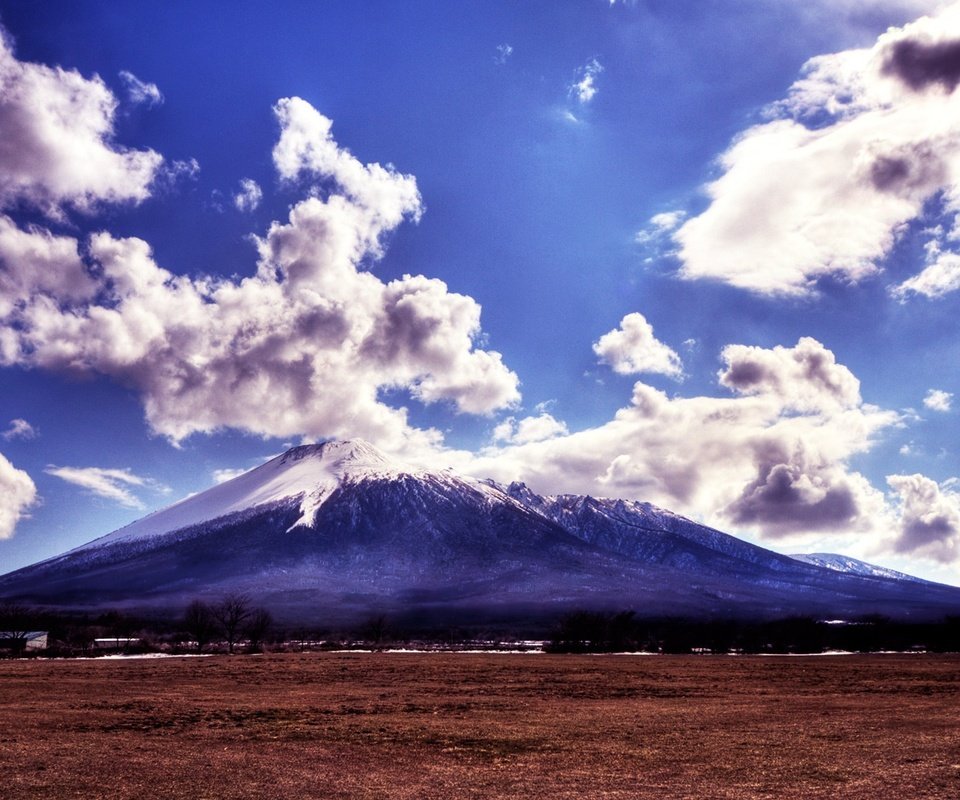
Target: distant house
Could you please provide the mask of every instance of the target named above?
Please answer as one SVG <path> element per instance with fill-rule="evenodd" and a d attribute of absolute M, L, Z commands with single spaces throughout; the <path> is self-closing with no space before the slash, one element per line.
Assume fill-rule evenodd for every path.
<path fill-rule="evenodd" d="M 47 648 L 48 640 L 48 631 L 15 632 L 5 631 L 0 631 L 0 650 L 8 650 L 18 652 L 27 652 L 43 650 Z"/>
<path fill-rule="evenodd" d="M 141 638 L 123 637 L 109 637 L 105 638 L 96 638 L 93 640 L 94 644 L 94 648 L 104 650 L 124 650 L 133 647 L 138 647 L 141 643 Z"/>

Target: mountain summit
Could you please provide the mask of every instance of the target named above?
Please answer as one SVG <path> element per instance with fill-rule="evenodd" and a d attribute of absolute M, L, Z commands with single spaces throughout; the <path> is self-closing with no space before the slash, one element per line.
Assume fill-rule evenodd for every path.
<path fill-rule="evenodd" d="M 641 615 L 766 618 L 800 614 L 845 618 L 874 614 L 922 620 L 960 612 L 960 589 L 917 580 L 835 557 L 827 564 L 778 554 L 646 503 L 575 495 L 543 496 L 521 483 L 508 484 L 397 464 L 367 442 L 352 440 L 296 447 L 258 467 L 62 555 L 0 577 L 0 596 L 46 605 L 83 609 L 110 607 L 177 612 L 195 597 L 217 598 L 228 592 L 243 592 L 288 621 L 352 622 L 378 612 L 436 622 L 548 617 L 576 609 L 636 610 Z"/>
<path fill-rule="evenodd" d="M 318 508 L 341 483 L 370 478 L 384 479 L 406 473 L 413 474 L 416 470 L 390 461 L 381 451 L 366 441 L 355 439 L 346 441 L 332 441 L 321 444 L 298 446 L 241 475 L 163 509 L 79 548 L 73 552 L 118 542 L 152 538 L 176 530 L 258 508 L 299 499 L 301 515 L 294 525 L 311 525 Z"/>

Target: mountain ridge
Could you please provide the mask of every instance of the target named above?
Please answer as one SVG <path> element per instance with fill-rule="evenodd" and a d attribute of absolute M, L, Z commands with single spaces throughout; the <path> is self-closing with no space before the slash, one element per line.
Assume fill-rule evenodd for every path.
<path fill-rule="evenodd" d="M 848 572 L 769 551 L 645 502 L 565 494 L 540 496 L 521 483 L 506 484 L 396 463 L 366 442 L 350 440 L 296 447 L 243 474 L 53 558 L 0 577 L 0 597 L 15 597 L 42 604 L 90 609 L 109 604 L 132 608 L 175 608 L 195 597 L 242 591 L 272 606 L 281 617 L 300 618 L 320 607 L 332 618 L 350 619 L 377 611 L 447 618 L 492 615 L 554 615 L 579 608 L 634 609 L 637 613 L 695 617 L 824 614 L 833 618 L 877 613 L 913 619 L 960 612 L 960 589 L 876 572 Z"/>

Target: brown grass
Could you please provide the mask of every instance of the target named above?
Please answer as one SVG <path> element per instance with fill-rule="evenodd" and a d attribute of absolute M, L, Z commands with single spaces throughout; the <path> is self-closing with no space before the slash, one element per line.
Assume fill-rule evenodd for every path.
<path fill-rule="evenodd" d="M 770 658 L 321 653 L 317 654 L 126 661 L 0 662 L 0 798 L 576 798 L 956 798 L 960 797 L 960 657 L 912 656 Z"/>

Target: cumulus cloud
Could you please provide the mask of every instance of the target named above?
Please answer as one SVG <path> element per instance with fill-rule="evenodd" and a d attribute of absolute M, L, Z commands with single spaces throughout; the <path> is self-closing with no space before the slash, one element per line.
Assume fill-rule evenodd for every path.
<path fill-rule="evenodd" d="M 804 295 L 815 291 L 816 282 L 827 275 L 853 283 L 875 274 L 908 223 L 920 217 L 930 199 L 942 196 L 951 215 L 960 210 L 960 97 L 955 91 L 955 58 L 960 46 L 960 4 L 954 4 L 934 17 L 925 17 L 901 28 L 891 28 L 870 48 L 819 56 L 808 61 L 786 98 L 766 109 L 770 120 L 745 130 L 718 160 L 723 174 L 705 188 L 710 202 L 708 209 L 684 223 L 674 234 L 683 277 L 719 280 L 764 295 Z"/>
<path fill-rule="evenodd" d="M 27 440 L 34 439 L 38 435 L 36 430 L 27 420 L 20 418 L 11 420 L 9 427 L 0 434 L 0 438 L 9 441 L 16 439 Z"/>
<path fill-rule="evenodd" d="M 720 383 L 732 390 L 734 396 L 673 398 L 639 381 L 634 385 L 632 401 L 604 425 L 543 441 L 511 444 L 487 451 L 469 467 L 477 475 L 490 475 L 504 481 L 523 480 L 542 492 L 573 491 L 597 495 L 643 499 L 735 530 L 751 530 L 768 537 L 876 533 L 876 521 L 887 516 L 884 496 L 848 464 L 853 456 L 868 450 L 880 432 L 898 423 L 899 415 L 862 403 L 856 378 L 817 341 L 802 338 L 795 347 L 770 349 L 730 346 L 724 349 Z"/>
<path fill-rule="evenodd" d="M 117 100 L 99 77 L 85 78 L 76 71 L 19 61 L 14 55 L 9 37 L 0 28 L 0 208 L 25 203 L 53 217 L 62 216 L 65 205 L 88 212 L 100 203 L 141 202 L 150 195 L 149 187 L 164 160 L 153 150 L 126 149 L 113 144 Z"/>
<path fill-rule="evenodd" d="M 384 238 L 405 219 L 418 219 L 423 209 L 414 178 L 378 164 L 364 164 L 332 140 L 330 121 L 299 98 L 287 98 L 274 108 L 282 131 L 272 156 L 282 180 L 304 186 L 309 196 L 292 207 L 286 222 L 275 221 L 258 241 L 256 274 L 240 279 L 180 276 L 157 265 L 147 242 L 100 232 L 82 244 L 39 228 L 19 229 L 8 219 L 0 219 L 0 281 L 0 364 L 108 376 L 139 391 L 151 429 L 176 442 L 193 433 L 230 427 L 268 436 L 363 436 L 390 450 L 439 442 L 440 433 L 410 428 L 406 411 L 381 400 L 383 391 L 401 388 L 426 403 L 449 402 L 457 412 L 487 414 L 518 402 L 517 376 L 505 367 L 499 353 L 479 348 L 480 307 L 472 298 L 449 291 L 441 280 L 409 275 L 385 283 L 364 269 L 383 254 Z"/>
<path fill-rule="evenodd" d="M 263 196 L 261 188 L 257 182 L 249 178 L 245 178 L 240 180 L 240 191 L 234 195 L 233 201 L 236 208 L 242 212 L 251 212 L 259 206 Z"/>
<path fill-rule="evenodd" d="M 39 295 L 55 296 L 69 304 L 91 299 L 97 290 L 96 282 L 90 275 L 78 252 L 77 243 L 72 237 L 55 235 L 45 229 L 33 226 L 21 230 L 8 216 L 0 215 L 0 321 L 5 322 L 19 309 L 24 308 Z M 0 327 L 0 362 L 13 344 L 16 334 L 5 326 Z"/>
<path fill-rule="evenodd" d="M 627 315 L 622 319 L 619 327 L 603 335 L 593 346 L 593 350 L 599 357 L 601 362 L 609 365 L 617 374 L 656 373 L 677 377 L 682 376 L 682 363 L 678 354 L 668 346 L 656 339 L 651 325 L 642 314 L 635 312 Z"/>
<path fill-rule="evenodd" d="M 373 255 L 381 255 L 378 243 L 380 235 L 394 228 L 407 216 L 418 221 L 424 209 L 414 176 L 399 174 L 392 165 L 364 164 L 335 142 L 331 133 L 332 121 L 299 97 L 280 99 L 274 110 L 281 127 L 281 135 L 273 151 L 273 162 L 281 178 L 290 182 L 304 176 L 314 180 L 326 178 L 335 182 L 340 192 L 329 198 L 328 203 L 340 215 L 353 215 L 351 221 L 360 235 L 355 245 L 371 249 Z"/>
<path fill-rule="evenodd" d="M 519 419 L 509 417 L 495 427 L 492 438 L 496 442 L 504 442 L 514 444 L 523 444 L 542 441 L 559 436 L 568 435 L 569 431 L 565 423 L 555 418 L 549 413 L 542 411 L 536 416 L 530 416 Z"/>
<path fill-rule="evenodd" d="M 513 53 L 514 49 L 509 43 L 503 43 L 497 46 L 494 58 L 495 64 L 502 65 L 506 63 Z"/>
<path fill-rule="evenodd" d="M 952 393 L 936 389 L 929 389 L 923 401 L 924 406 L 932 410 L 942 412 L 950 412 L 953 395 Z"/>
<path fill-rule="evenodd" d="M 597 77 L 603 72 L 603 67 L 598 60 L 594 58 L 585 65 L 577 70 L 577 78 L 569 88 L 570 94 L 581 104 L 586 104 L 592 101 L 598 92 L 596 84 Z"/>
<path fill-rule="evenodd" d="M 112 501 L 129 508 L 138 509 L 146 508 L 145 504 L 134 494 L 130 487 L 139 488 L 152 488 L 163 492 L 166 488 L 148 479 L 139 477 L 127 469 L 115 469 L 91 467 L 80 468 L 50 466 L 44 472 L 83 488 L 93 495 Z"/>
<path fill-rule="evenodd" d="M 899 530 L 893 546 L 896 551 L 929 558 L 945 563 L 955 561 L 960 555 L 960 495 L 946 486 L 920 474 L 887 476 L 887 482 L 896 495 L 899 506 Z"/>
<path fill-rule="evenodd" d="M 793 348 L 778 346 L 770 349 L 740 345 L 730 345 L 723 349 L 723 358 L 727 365 L 719 374 L 720 383 L 740 394 L 774 397 L 786 408 L 802 412 L 812 412 L 847 409 L 859 406 L 861 402 L 859 381 L 848 368 L 837 363 L 834 354 L 813 338 L 803 336 Z"/>
<path fill-rule="evenodd" d="M 164 99 L 160 90 L 156 84 L 144 82 L 128 71 L 123 70 L 118 75 L 123 83 L 130 101 L 136 104 L 143 104 L 149 106 L 160 105 Z"/>
<path fill-rule="evenodd" d="M 949 249 L 945 250 L 941 242 L 942 233 L 926 244 L 926 266 L 922 271 L 890 289 L 891 294 L 903 304 L 913 295 L 921 295 L 931 299 L 939 298 L 960 288 L 960 254 Z"/>
<path fill-rule="evenodd" d="M 13 535 L 18 522 L 27 516 L 28 511 L 37 501 L 37 491 L 34 483 L 27 473 L 14 467 L 4 456 L 0 454 L 0 540 L 9 538 Z"/>

